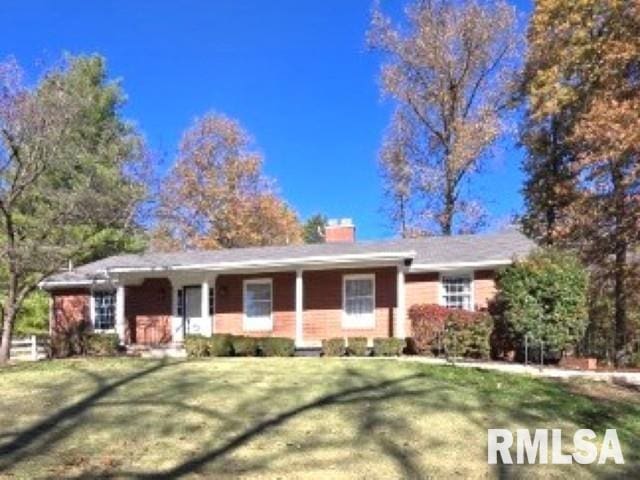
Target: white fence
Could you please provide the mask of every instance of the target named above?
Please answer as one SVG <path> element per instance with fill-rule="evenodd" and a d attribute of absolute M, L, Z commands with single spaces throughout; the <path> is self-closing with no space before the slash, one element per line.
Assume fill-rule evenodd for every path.
<path fill-rule="evenodd" d="M 11 349 L 11 359 L 19 361 L 35 361 L 48 358 L 48 350 L 46 340 L 33 335 L 25 338 L 16 338 L 12 340 Z"/>

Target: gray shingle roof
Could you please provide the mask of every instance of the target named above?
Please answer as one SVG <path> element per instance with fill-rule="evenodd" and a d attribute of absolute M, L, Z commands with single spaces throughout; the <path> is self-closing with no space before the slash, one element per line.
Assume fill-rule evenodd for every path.
<path fill-rule="evenodd" d="M 110 257 L 81 266 L 73 270 L 59 273 L 48 278 L 42 285 L 80 282 L 100 278 L 106 269 L 133 268 L 171 268 L 205 264 L 212 265 L 220 263 L 285 261 L 293 265 L 298 261 L 302 262 L 310 257 L 334 257 L 345 255 L 383 254 L 393 252 L 412 252 L 413 265 L 430 265 L 502 262 L 525 255 L 534 248 L 534 244 L 515 229 L 499 233 L 442 237 L 428 237 L 416 239 L 399 239 L 367 242 L 257 247 L 207 251 L 187 251 L 167 253 L 124 254 Z"/>

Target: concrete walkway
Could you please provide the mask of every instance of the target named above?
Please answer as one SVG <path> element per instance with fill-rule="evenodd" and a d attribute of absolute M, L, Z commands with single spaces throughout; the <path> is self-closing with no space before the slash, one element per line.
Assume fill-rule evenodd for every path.
<path fill-rule="evenodd" d="M 539 367 L 530 365 L 526 366 L 522 364 L 494 361 L 489 362 L 475 361 L 456 361 L 454 365 L 461 368 L 475 368 L 518 374 L 528 374 L 534 376 L 563 379 L 577 378 L 621 384 L 631 385 L 640 387 L 640 372 L 614 372 L 592 371 L 564 369 L 551 366 L 546 366 L 541 369 Z M 437 365 L 452 365 L 452 363 L 440 358 L 426 357 L 416 357 L 406 356 L 397 358 L 401 361 L 414 362 Z"/>

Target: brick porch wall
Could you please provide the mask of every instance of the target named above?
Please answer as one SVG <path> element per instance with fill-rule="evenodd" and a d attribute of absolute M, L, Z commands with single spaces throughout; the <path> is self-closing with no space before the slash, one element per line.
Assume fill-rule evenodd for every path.
<path fill-rule="evenodd" d="M 323 338 L 358 336 L 370 338 L 379 337 L 388 337 L 393 335 L 393 321 L 396 302 L 396 267 L 387 268 L 321 271 L 307 271 L 303 273 L 304 291 L 304 309 L 303 336 L 305 343 L 319 343 Z M 375 327 L 371 329 L 342 329 L 343 300 L 342 298 L 343 276 L 349 274 L 366 274 L 375 273 Z"/>
<path fill-rule="evenodd" d="M 358 269 L 303 272 L 303 336 L 305 343 L 319 343 L 323 338 L 357 336 L 364 336 L 368 338 L 391 336 L 393 329 L 393 314 L 396 299 L 395 268 L 381 268 L 379 269 Z M 252 275 L 221 275 L 216 279 L 215 333 L 243 334 L 255 336 L 282 336 L 295 338 L 295 272 L 281 272 Z M 375 274 L 376 296 L 376 326 L 371 329 L 342 329 L 342 287 L 343 275 L 354 274 L 371 273 Z M 243 332 L 243 280 L 252 278 L 271 278 L 273 283 L 273 330 L 268 332 Z"/>
<path fill-rule="evenodd" d="M 126 286 L 125 291 L 125 314 L 127 329 L 126 336 L 128 343 L 155 344 L 167 343 L 171 341 L 171 332 L 170 328 L 172 303 L 172 286 L 167 278 L 147 278 L 140 286 Z"/>
<path fill-rule="evenodd" d="M 242 334 L 254 336 L 279 336 L 295 338 L 295 272 L 279 272 L 250 275 L 220 275 L 216 281 L 215 306 L 215 321 L 214 332 L 219 333 Z M 272 278 L 273 318 L 273 330 L 269 332 L 244 332 L 243 327 L 243 280 L 254 278 Z"/>

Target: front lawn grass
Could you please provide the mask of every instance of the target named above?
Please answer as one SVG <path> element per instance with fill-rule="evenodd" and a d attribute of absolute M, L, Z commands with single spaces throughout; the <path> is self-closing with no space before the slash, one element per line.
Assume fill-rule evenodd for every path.
<path fill-rule="evenodd" d="M 405 478 L 615 478 L 639 476 L 640 401 L 637 393 L 614 394 L 617 388 L 598 385 L 598 395 L 589 395 L 589 384 L 572 385 L 527 377 L 468 369 L 396 361 L 392 359 L 262 358 L 217 359 L 176 361 L 129 359 L 82 359 L 18 365 L 0 370 L 0 477 L 16 478 L 155 478 Z M 576 428 L 593 428 L 601 439 L 606 428 L 617 428 L 627 464 L 495 467 L 486 465 L 487 428 L 565 428 L 567 450 L 572 448 L 571 437 Z M 611 388 L 612 395 L 601 392 Z"/>

